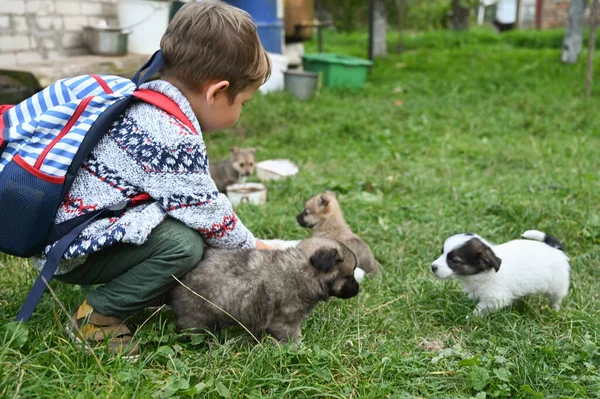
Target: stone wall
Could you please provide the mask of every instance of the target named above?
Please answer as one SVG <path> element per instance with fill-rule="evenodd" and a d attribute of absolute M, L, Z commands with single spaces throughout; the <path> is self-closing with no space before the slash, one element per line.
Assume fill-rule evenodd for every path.
<path fill-rule="evenodd" d="M 569 0 L 543 0 L 542 23 L 542 29 L 562 28 L 566 28 L 568 20 Z M 590 14 L 591 8 L 591 2 L 588 2 L 585 12 L 585 23 L 588 27 L 591 18 Z"/>
<path fill-rule="evenodd" d="M 542 17 L 542 29 L 548 29 L 566 27 L 568 18 L 569 0 L 544 0 L 543 4 Z"/>
<path fill-rule="evenodd" d="M 94 25 L 104 18 L 109 24 L 116 24 L 116 0 L 0 0 L 0 67 L 8 67 L 25 64 L 35 63 L 59 58 L 63 56 L 82 54 L 86 52 L 83 42 L 82 27 L 88 25 Z"/>

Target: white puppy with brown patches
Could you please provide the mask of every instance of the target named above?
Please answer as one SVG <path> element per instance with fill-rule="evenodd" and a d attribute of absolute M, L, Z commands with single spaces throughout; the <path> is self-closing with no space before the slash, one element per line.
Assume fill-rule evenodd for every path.
<path fill-rule="evenodd" d="M 540 231 L 530 230 L 521 235 L 525 240 L 514 240 L 498 245 L 493 245 L 478 235 L 470 233 L 455 234 L 445 240 L 441 256 L 432 263 L 431 270 L 439 278 L 456 278 L 461 282 L 468 297 L 478 301 L 474 316 L 483 316 L 498 309 L 508 306 L 513 300 L 529 295 L 544 294 L 553 308 L 558 312 L 561 302 L 568 295 L 570 267 L 569 259 L 565 254 L 561 245 L 556 239 Z"/>

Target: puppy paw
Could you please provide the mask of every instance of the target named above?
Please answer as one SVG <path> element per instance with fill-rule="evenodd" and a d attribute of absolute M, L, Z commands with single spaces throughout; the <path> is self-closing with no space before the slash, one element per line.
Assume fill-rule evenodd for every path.
<path fill-rule="evenodd" d="M 366 274 L 364 270 L 360 268 L 356 268 L 354 272 L 354 276 L 357 281 L 359 284 L 363 282 Z"/>

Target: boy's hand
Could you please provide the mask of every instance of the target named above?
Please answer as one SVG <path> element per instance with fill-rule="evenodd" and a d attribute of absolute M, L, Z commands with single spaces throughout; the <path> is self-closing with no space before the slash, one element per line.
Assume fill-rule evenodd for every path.
<path fill-rule="evenodd" d="M 261 250 L 274 250 L 276 249 L 266 244 L 259 240 L 256 240 L 256 249 Z"/>

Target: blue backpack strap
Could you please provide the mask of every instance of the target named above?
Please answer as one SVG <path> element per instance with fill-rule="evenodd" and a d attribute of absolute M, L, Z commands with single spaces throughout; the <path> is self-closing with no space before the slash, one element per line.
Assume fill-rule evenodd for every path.
<path fill-rule="evenodd" d="M 159 72 L 163 68 L 165 64 L 163 55 L 162 50 L 157 50 L 152 56 L 135 74 L 132 79 L 132 80 L 136 85 L 138 87 L 145 83 L 150 77 Z M 144 72 L 142 76 L 142 72 Z"/>
<path fill-rule="evenodd" d="M 124 201 L 112 207 L 94 212 L 89 218 L 71 230 L 68 234 L 61 238 L 47 254 L 45 265 L 40 273 L 19 312 L 15 319 L 16 322 L 24 322 L 28 321 L 32 314 L 46 288 L 47 285 L 53 276 L 64 253 L 70 245 L 85 228 L 92 221 L 104 215 L 122 211 L 127 205 L 129 201 Z"/>

